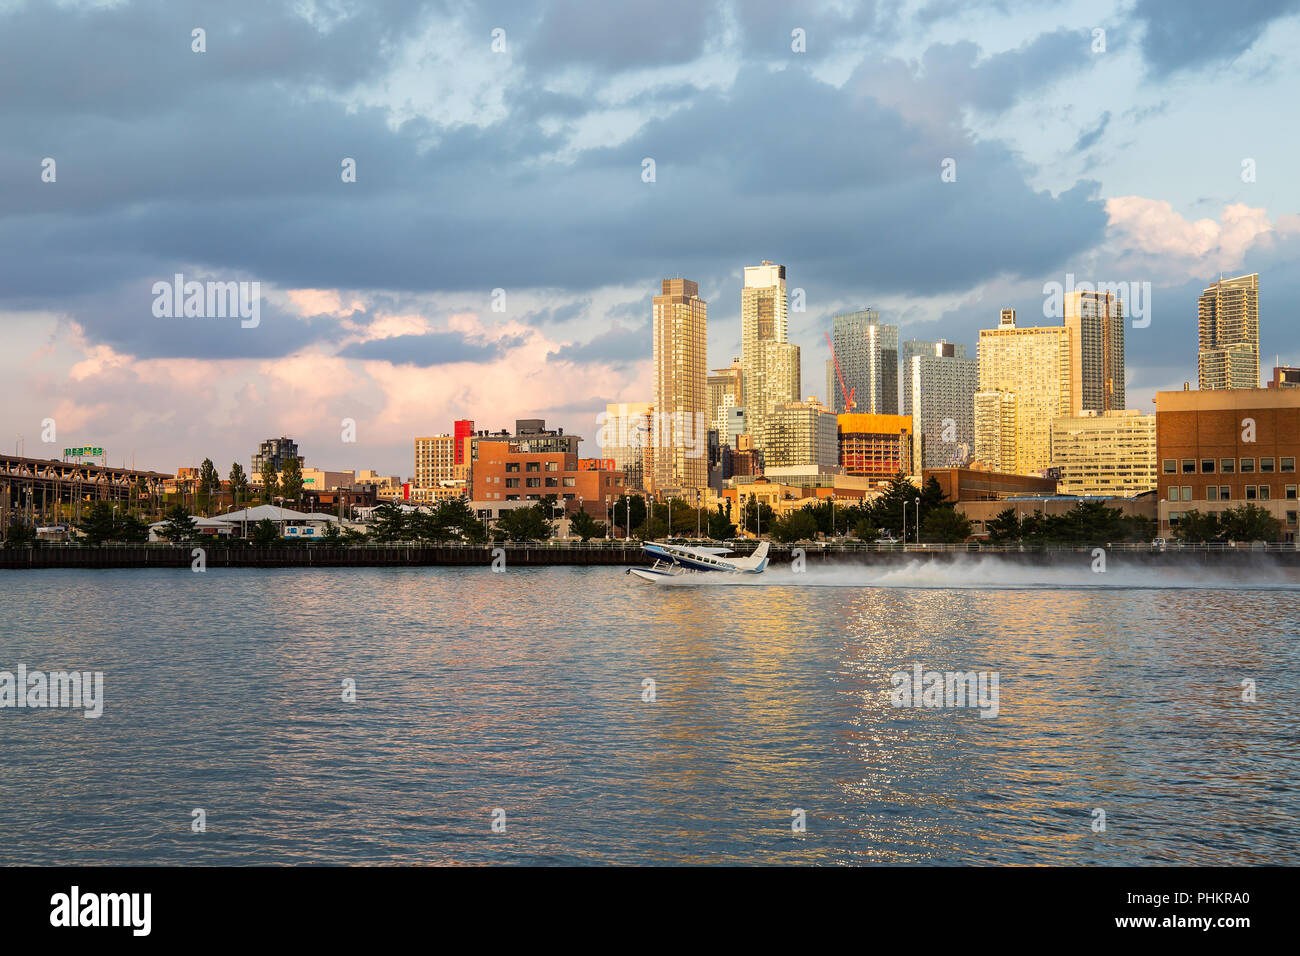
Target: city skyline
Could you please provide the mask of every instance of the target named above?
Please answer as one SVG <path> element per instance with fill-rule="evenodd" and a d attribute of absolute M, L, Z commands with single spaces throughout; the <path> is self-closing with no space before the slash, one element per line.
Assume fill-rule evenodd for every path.
<path fill-rule="evenodd" d="M 1261 318 L 1260 365 L 1300 364 L 1300 346 L 1285 307 L 1300 296 L 1300 186 L 1284 173 L 1300 133 L 1274 121 L 1266 105 L 1300 74 L 1285 54 L 1300 31 L 1295 15 L 1204 13 L 1195 32 L 1148 4 L 1029 15 L 990 8 L 938 19 L 907 12 L 895 24 L 846 7 L 809 12 L 805 52 L 791 50 L 789 25 L 743 9 L 732 32 L 714 33 L 705 3 L 684 29 L 625 59 L 617 39 L 644 34 L 641 12 L 624 10 L 587 37 L 556 45 L 557 8 L 523 20 L 507 11 L 428 8 L 324 21 L 319 15 L 231 3 L 200 54 L 190 50 L 190 11 L 142 4 L 116 10 L 6 6 L 0 16 L 0 60 L 15 76 L 3 107 L 13 146 L 0 150 L 0 240 L 9 252 L 0 273 L 0 315 L 9 337 L 0 373 L 8 384 L 5 424 L 30 454 L 75 445 L 103 446 L 111 462 L 170 470 L 202 459 L 246 461 L 250 442 L 292 434 L 313 464 L 411 474 L 410 437 L 442 431 L 456 417 L 498 423 L 536 414 L 590 440 L 605 404 L 650 396 L 650 299 L 663 276 L 690 274 L 712 307 L 708 351 L 713 367 L 740 353 L 743 268 L 765 257 L 790 269 L 789 341 L 801 350 L 802 396 L 822 392 L 830 316 L 871 307 L 905 339 L 973 343 L 1003 305 L 1037 325 L 1046 283 L 1079 280 L 1151 282 L 1150 325 L 1127 328 L 1128 407 L 1149 411 L 1155 392 L 1196 380 L 1197 297 L 1219 276 L 1259 273 L 1268 290 Z M 259 323 L 155 316 L 151 286 L 180 274 L 196 282 L 260 282 Z M 77 76 L 79 69 L 124 78 L 112 92 L 20 83 L 19 75 Z M 1232 108 L 1238 134 L 1205 150 L 1202 115 Z M 241 72 L 231 55 L 263 52 L 270 36 L 281 38 L 263 73 Z M 467 68 L 445 77 L 418 58 L 432 47 Z M 195 148 L 225 116 L 221 158 Z M 206 97 L 209 107 L 176 125 L 181 105 Z M 339 441 L 343 418 L 357 422 L 355 445 Z M 343 44 L 350 65 L 319 72 Z M 39 441 L 46 417 L 58 423 L 57 442 Z M 509 35 L 505 52 L 492 51 L 493 28 Z M 285 93 L 315 93 L 310 109 Z M 778 116 L 782 132 L 758 139 Z M 121 43 L 93 42 L 109 28 Z"/>

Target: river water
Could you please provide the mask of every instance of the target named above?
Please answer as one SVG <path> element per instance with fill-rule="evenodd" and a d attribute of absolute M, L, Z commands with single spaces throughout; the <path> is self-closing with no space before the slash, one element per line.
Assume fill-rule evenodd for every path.
<path fill-rule="evenodd" d="M 1294 571 L 1146 571 L 1142 577 L 1007 565 L 990 559 L 940 566 L 778 568 L 750 580 L 655 588 L 615 568 L 250 570 L 0 572 L 0 669 L 103 671 L 103 716 L 87 719 L 80 709 L 0 708 L 0 864 L 347 863 L 1296 864 L 1300 842 L 1300 581 Z M 892 706 L 893 674 L 910 674 L 917 663 L 925 670 L 996 673 L 998 708 Z"/>

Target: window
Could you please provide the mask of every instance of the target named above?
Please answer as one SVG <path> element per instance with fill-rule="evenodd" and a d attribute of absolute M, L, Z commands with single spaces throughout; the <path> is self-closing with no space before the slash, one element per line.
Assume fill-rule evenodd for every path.
<path fill-rule="evenodd" d="M 1184 501 L 1192 501 L 1192 488 L 1189 486 L 1182 486 L 1182 492 L 1181 499 Z"/>
<path fill-rule="evenodd" d="M 1255 462 L 1254 458 L 1242 458 L 1240 461 L 1240 469 L 1241 473 L 1253 473 L 1255 469 Z"/>
<path fill-rule="evenodd" d="M 526 478 L 526 487 L 531 488 L 536 488 L 541 487 L 541 478 Z"/>
<path fill-rule="evenodd" d="M 1168 474 L 1177 474 L 1177 462 L 1173 459 L 1163 459 L 1163 473 Z"/>
<path fill-rule="evenodd" d="M 1257 500 L 1257 486 L 1253 485 L 1247 485 L 1245 489 L 1245 497 L 1247 501 L 1252 501 Z"/>
<path fill-rule="evenodd" d="M 1286 512 L 1286 523 L 1294 527 L 1297 523 L 1297 512 L 1293 510 Z"/>
<path fill-rule="evenodd" d="M 507 462 L 505 466 L 505 471 L 508 473 L 516 473 L 520 470 L 518 462 Z"/>
<path fill-rule="evenodd" d="M 526 472 L 540 472 L 540 462 L 531 461 L 526 463 Z"/>
<path fill-rule="evenodd" d="M 1225 501 L 1230 500 L 1231 495 L 1230 492 L 1230 486 L 1220 486 L 1219 493 L 1220 500 Z"/>
<path fill-rule="evenodd" d="M 558 462 L 549 461 L 545 463 L 546 465 L 546 471 L 551 472 L 558 471 Z"/>
<path fill-rule="evenodd" d="M 1226 458 L 1220 460 L 1220 472 L 1224 474 L 1231 474 L 1236 472 L 1236 460 L 1231 458 Z"/>
<path fill-rule="evenodd" d="M 563 487 L 576 487 L 576 477 L 563 477 L 562 479 Z"/>
<path fill-rule="evenodd" d="M 1295 472 L 1295 457 L 1282 457 L 1280 460 L 1280 471 L 1286 473 Z"/>
<path fill-rule="evenodd" d="M 1206 488 L 1207 494 L 1207 501 L 1214 501 L 1218 500 L 1218 487 L 1211 485 Z"/>
<path fill-rule="evenodd" d="M 1271 500 L 1271 485 L 1261 485 L 1259 488 L 1259 500 Z"/>
<path fill-rule="evenodd" d="M 554 487 L 558 487 L 558 479 L 553 477 L 547 477 L 545 480 L 545 487 L 551 488 Z"/>
<path fill-rule="evenodd" d="M 507 478 L 504 485 L 508 488 L 519 488 L 520 479 L 516 477 L 514 478 Z"/>
<path fill-rule="evenodd" d="M 1297 500 L 1297 485 L 1287 485 L 1285 488 L 1285 497 L 1289 500 Z"/>
<path fill-rule="evenodd" d="M 1263 473 L 1270 473 L 1274 472 L 1275 459 L 1271 457 L 1260 459 L 1260 471 Z"/>
<path fill-rule="evenodd" d="M 1201 462 L 1201 473 L 1215 473 L 1215 459 L 1203 459 Z"/>
<path fill-rule="evenodd" d="M 520 496 L 517 494 L 508 494 L 505 496 L 505 500 L 510 501 L 516 501 L 520 500 Z"/>
<path fill-rule="evenodd" d="M 1188 459 L 1183 459 L 1181 465 L 1182 473 L 1187 474 L 1195 473 L 1196 464 L 1194 460 Z"/>

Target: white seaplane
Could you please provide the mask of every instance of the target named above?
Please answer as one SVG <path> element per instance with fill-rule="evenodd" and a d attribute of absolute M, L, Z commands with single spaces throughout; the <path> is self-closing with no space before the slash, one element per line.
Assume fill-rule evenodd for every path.
<path fill-rule="evenodd" d="M 725 557 L 732 552 L 727 548 L 697 547 L 648 542 L 642 546 L 646 554 L 654 558 L 654 564 L 648 568 L 631 567 L 624 572 L 655 583 L 670 583 L 675 580 L 713 573 L 749 575 L 763 573 L 768 563 L 769 542 L 763 541 L 748 557 Z"/>

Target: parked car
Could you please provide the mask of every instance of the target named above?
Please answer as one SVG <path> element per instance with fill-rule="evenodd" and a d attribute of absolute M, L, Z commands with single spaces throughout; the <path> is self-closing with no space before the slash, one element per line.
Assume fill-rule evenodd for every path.
<path fill-rule="evenodd" d="M 1152 540 L 1152 549 L 1164 552 L 1167 548 L 1167 538 L 1159 537 Z"/>
<path fill-rule="evenodd" d="M 877 538 L 875 543 L 880 544 L 896 544 L 900 543 L 898 538 L 886 535 Z"/>

